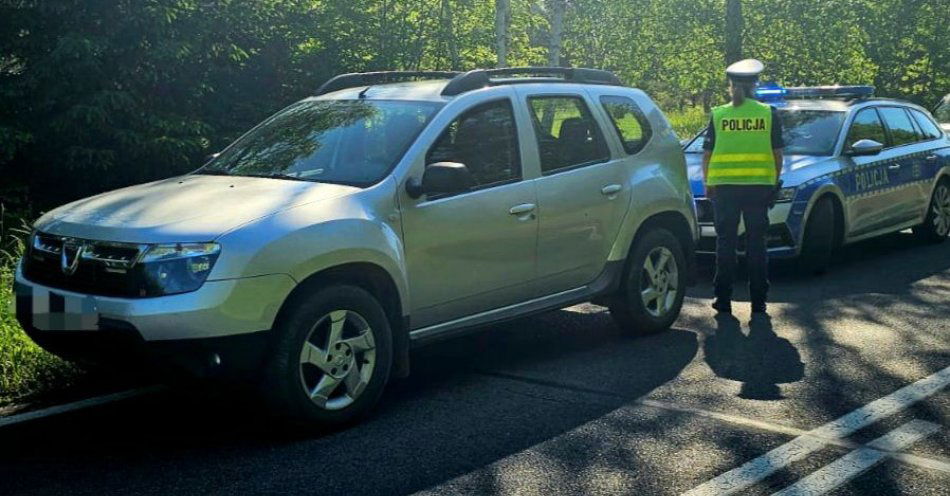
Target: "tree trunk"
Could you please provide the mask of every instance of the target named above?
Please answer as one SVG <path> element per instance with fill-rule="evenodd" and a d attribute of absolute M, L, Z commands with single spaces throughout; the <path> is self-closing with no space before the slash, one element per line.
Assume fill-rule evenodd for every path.
<path fill-rule="evenodd" d="M 510 10 L 510 0 L 495 0 L 495 19 L 496 41 L 497 67 L 507 67 L 508 49 L 508 33 Z"/>
<path fill-rule="evenodd" d="M 548 65 L 552 67 L 557 67 L 561 65 L 560 56 L 563 25 L 563 19 L 566 8 L 566 0 L 546 0 L 546 4 L 550 17 L 550 27 L 548 53 Z"/>
<path fill-rule="evenodd" d="M 740 0 L 726 0 L 726 7 L 725 32 L 725 58 L 727 65 L 742 59 L 742 42 L 743 20 Z"/>
<path fill-rule="evenodd" d="M 454 29 L 454 14 L 452 7 L 451 0 L 442 0 L 442 16 L 443 30 L 447 44 L 451 66 L 451 70 L 459 70 L 461 66 L 457 40 Z"/>

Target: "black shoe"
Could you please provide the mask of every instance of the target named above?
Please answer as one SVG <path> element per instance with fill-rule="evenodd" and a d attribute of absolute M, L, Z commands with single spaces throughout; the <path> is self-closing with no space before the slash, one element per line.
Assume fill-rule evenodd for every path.
<path fill-rule="evenodd" d="M 730 314 L 732 313 L 731 306 L 731 302 L 727 301 L 723 301 L 719 299 L 717 299 L 712 303 L 712 307 L 720 313 Z"/>
<path fill-rule="evenodd" d="M 763 301 L 762 303 L 753 303 L 751 307 L 752 313 L 758 313 L 765 314 L 767 313 L 767 309 L 766 305 Z"/>

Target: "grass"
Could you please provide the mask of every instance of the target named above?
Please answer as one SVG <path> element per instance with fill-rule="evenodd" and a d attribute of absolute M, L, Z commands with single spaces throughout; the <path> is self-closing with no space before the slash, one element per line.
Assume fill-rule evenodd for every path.
<path fill-rule="evenodd" d="M 80 371 L 77 367 L 54 356 L 41 349 L 28 338 L 16 320 L 12 311 L 13 297 L 12 288 L 16 262 L 24 252 L 24 242 L 27 233 L 21 228 L 7 228 L 0 211 L 0 275 L 0 406 L 21 401 L 43 393 L 68 387 L 79 377 Z"/>

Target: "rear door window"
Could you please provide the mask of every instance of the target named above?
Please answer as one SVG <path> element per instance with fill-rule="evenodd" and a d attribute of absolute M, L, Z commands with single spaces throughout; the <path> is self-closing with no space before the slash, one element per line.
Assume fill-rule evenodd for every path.
<path fill-rule="evenodd" d="M 547 174 L 566 169 L 605 161 L 609 160 L 609 152 L 603 134 L 583 99 L 575 96 L 545 96 L 528 98 L 529 107 L 537 138 L 542 173 Z"/>
<path fill-rule="evenodd" d="M 911 110 L 911 114 L 913 115 L 923 134 L 923 139 L 928 140 L 935 139 L 941 137 L 941 132 L 935 123 L 927 116 L 924 113 L 917 110 Z"/>
<path fill-rule="evenodd" d="M 891 146 L 899 146 L 912 143 L 918 141 L 918 136 L 910 117 L 903 108 L 893 107 L 881 107 L 880 111 L 891 137 Z"/>
<path fill-rule="evenodd" d="M 639 107 L 631 98 L 618 96 L 602 96 L 600 101 L 611 120 L 626 152 L 630 154 L 635 154 L 644 148 L 652 134 L 652 130 L 645 115 Z"/>

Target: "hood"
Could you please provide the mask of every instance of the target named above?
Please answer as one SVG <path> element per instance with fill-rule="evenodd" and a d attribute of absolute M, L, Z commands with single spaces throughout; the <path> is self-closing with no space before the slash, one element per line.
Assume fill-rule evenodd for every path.
<path fill-rule="evenodd" d="M 265 178 L 233 176 L 188 175 L 120 189 L 70 203 L 52 210 L 39 219 L 35 226 L 39 230 L 52 234 L 99 240 L 141 243 L 209 241 L 232 229 L 255 219 L 267 216 L 297 205 L 338 197 L 356 192 L 358 188 L 340 185 Z"/>
<path fill-rule="evenodd" d="M 813 174 L 811 170 L 805 171 L 806 167 L 818 164 L 829 160 L 829 157 L 797 155 L 785 155 L 781 177 L 785 186 L 794 186 L 806 180 L 806 176 L 812 176 L 821 174 Z M 702 167 L 702 153 L 685 153 L 691 190 L 694 196 L 705 196 Z"/>

